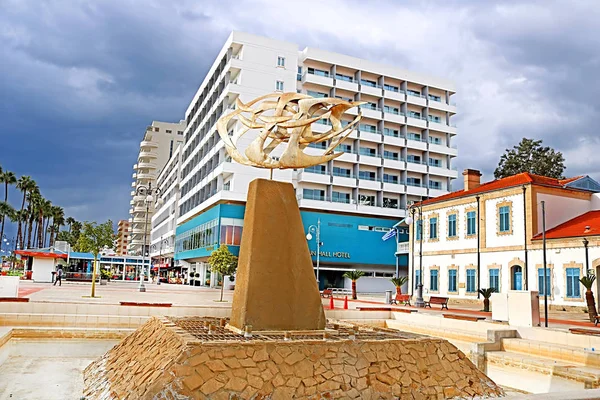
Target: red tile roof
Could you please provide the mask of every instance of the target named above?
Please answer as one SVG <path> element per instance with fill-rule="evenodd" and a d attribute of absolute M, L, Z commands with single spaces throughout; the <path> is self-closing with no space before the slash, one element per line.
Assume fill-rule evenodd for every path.
<path fill-rule="evenodd" d="M 527 184 L 534 184 L 544 186 L 550 186 L 558 188 L 562 188 L 569 183 L 581 178 L 584 176 L 579 176 L 562 180 L 533 174 L 525 172 L 504 178 L 494 180 L 483 184 L 473 189 L 467 191 L 461 190 L 453 192 L 431 199 L 423 201 L 423 205 L 438 203 L 443 201 L 465 197 L 481 193 L 504 189 L 514 187 L 521 186 Z"/>
<path fill-rule="evenodd" d="M 600 210 L 587 212 L 546 231 L 546 239 L 554 239 L 575 237 L 594 236 L 600 235 Z M 533 240 L 542 240 L 542 234 L 539 234 L 533 237 Z"/>

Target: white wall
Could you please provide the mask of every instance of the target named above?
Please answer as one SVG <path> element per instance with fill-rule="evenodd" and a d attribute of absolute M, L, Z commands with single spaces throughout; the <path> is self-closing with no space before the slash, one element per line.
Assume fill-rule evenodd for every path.
<path fill-rule="evenodd" d="M 588 200 L 571 198 L 545 194 L 537 194 L 538 211 L 539 213 L 536 233 L 542 233 L 542 220 L 541 201 L 545 201 L 546 215 L 546 231 L 593 209 L 592 208 L 592 202 Z"/>
<path fill-rule="evenodd" d="M 36 282 L 52 282 L 52 271 L 55 271 L 55 260 L 52 258 L 47 258 L 35 257 L 33 261 L 32 268 L 32 280 Z"/>
<path fill-rule="evenodd" d="M 523 245 L 524 241 L 524 233 L 525 227 L 524 218 L 523 197 L 522 193 L 517 195 L 509 196 L 496 199 L 487 200 L 485 205 L 486 241 L 486 247 L 502 247 L 519 245 Z M 498 203 L 507 202 L 512 202 L 512 217 L 511 224 L 512 234 L 498 235 L 498 211 L 497 207 Z"/>

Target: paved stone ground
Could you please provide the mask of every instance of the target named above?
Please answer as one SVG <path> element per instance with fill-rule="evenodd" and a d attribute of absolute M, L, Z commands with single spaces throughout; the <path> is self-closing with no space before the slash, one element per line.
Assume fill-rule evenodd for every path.
<path fill-rule="evenodd" d="M 61 287 L 46 283 L 36 283 L 29 281 L 21 281 L 19 291 L 20 297 L 28 297 L 35 302 L 49 302 L 94 303 L 117 304 L 122 301 L 164 303 L 170 303 L 174 305 L 199 306 L 224 305 L 231 304 L 233 291 L 224 289 L 223 298 L 227 303 L 218 303 L 221 290 L 185 285 L 146 283 L 146 293 L 138 292 L 138 283 L 130 282 L 111 282 L 107 285 L 96 285 L 96 295 L 101 297 L 92 299 L 84 297 L 90 295 L 91 284 L 66 282 Z M 594 328 L 587 318 L 587 313 L 580 312 L 550 311 L 548 315 L 550 327 L 562 328 L 577 327 Z M 348 307 L 352 309 L 359 307 L 374 307 L 384 305 L 384 296 L 368 296 L 359 294 L 359 301 L 348 300 Z M 463 304 L 459 306 L 450 305 L 450 310 L 445 312 L 481 315 L 490 318 L 492 313 L 484 313 L 480 311 L 483 306 L 475 304 Z M 419 312 L 438 314 L 442 312 L 439 307 L 434 305 L 432 309 L 419 309 Z M 335 308 L 343 308 L 344 297 L 335 297 L 334 302 Z M 324 306 L 329 307 L 329 299 L 323 299 Z M 541 316 L 543 325 L 543 307 L 541 307 Z"/>

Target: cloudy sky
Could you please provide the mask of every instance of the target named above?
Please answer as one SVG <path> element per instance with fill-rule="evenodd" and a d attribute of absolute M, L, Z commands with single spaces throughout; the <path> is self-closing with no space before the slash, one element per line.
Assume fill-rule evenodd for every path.
<path fill-rule="evenodd" d="M 501 153 L 524 137 L 539 138 L 566 155 L 567 175 L 588 174 L 599 180 L 600 129 L 600 4 L 597 0 L 581 1 L 458 1 L 372 1 L 334 0 L 309 2 L 257 0 L 247 1 L 143 0 L 0 0 L 0 117 L 2 121 L 0 165 L 20 175 L 30 175 L 38 182 L 44 196 L 79 220 L 128 219 L 132 169 L 145 127 L 153 120 L 176 121 L 182 118 L 186 107 L 231 30 L 240 30 L 297 43 L 301 47 L 318 47 L 450 79 L 456 82 L 459 113 L 454 120 L 459 126 L 457 168 L 479 168 L 489 180 Z M 18 193 L 9 192 L 15 201 Z"/>

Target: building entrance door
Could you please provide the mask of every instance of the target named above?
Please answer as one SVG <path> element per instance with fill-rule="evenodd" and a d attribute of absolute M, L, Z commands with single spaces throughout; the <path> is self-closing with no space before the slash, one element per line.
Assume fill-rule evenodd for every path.
<path fill-rule="evenodd" d="M 511 268 L 512 272 L 512 290 L 522 290 L 522 268 L 519 266 L 514 266 Z"/>

